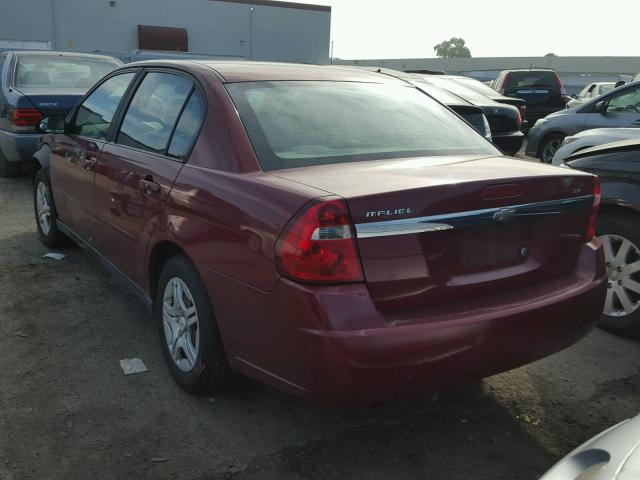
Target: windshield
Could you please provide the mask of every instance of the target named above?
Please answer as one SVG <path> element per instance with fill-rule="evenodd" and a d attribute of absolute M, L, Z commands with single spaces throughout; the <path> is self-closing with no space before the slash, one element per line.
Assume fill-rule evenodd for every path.
<path fill-rule="evenodd" d="M 607 83 L 605 84 L 601 84 L 599 90 L 599 94 L 601 95 L 614 89 L 615 88 L 615 84 L 613 83 Z"/>
<path fill-rule="evenodd" d="M 253 82 L 226 85 L 244 123 L 263 170 L 267 170 L 367 160 L 442 155 L 494 155 L 498 151 L 474 130 L 444 107 L 412 87 L 361 83 L 333 82 L 290 82 Z"/>
<path fill-rule="evenodd" d="M 27 55 L 18 57 L 14 75 L 14 87 L 77 88 L 89 88 L 98 80 L 119 66 L 116 62 L 104 59 L 86 57 L 64 56 Z"/>

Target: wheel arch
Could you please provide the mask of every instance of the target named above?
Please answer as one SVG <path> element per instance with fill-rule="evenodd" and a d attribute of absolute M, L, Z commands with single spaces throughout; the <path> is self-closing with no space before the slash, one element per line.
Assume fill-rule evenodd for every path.
<path fill-rule="evenodd" d="M 50 146 L 47 144 L 43 144 L 34 154 L 31 160 L 31 164 L 33 175 L 40 169 L 44 169 L 48 176 L 49 175 L 50 155 Z"/>
<path fill-rule="evenodd" d="M 542 155 L 542 151 L 544 146 L 546 142 L 551 136 L 558 135 L 565 137 L 569 135 L 560 130 L 553 130 L 544 134 L 544 135 L 541 139 L 538 144 L 537 152 L 537 158 L 541 159 Z"/>
<path fill-rule="evenodd" d="M 175 243 L 168 240 L 162 240 L 155 244 L 152 248 L 148 257 L 147 272 L 148 278 L 147 282 L 149 289 L 149 295 L 151 299 L 155 299 L 157 293 L 158 281 L 164 267 L 169 259 L 177 254 L 183 254 L 189 258 L 189 257 L 185 250 Z"/>
<path fill-rule="evenodd" d="M 602 203 L 599 208 L 599 215 L 602 216 L 609 214 L 619 214 L 624 215 L 631 216 L 640 221 L 640 210 L 633 206 L 627 204 L 613 203 Z"/>

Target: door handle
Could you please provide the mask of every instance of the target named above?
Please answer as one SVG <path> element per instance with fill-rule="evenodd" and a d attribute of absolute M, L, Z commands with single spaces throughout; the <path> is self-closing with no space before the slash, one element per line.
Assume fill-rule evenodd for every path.
<path fill-rule="evenodd" d="M 160 184 L 154 182 L 151 177 L 149 177 L 140 180 L 140 187 L 144 195 L 149 196 L 154 194 L 158 194 L 160 192 L 161 188 Z"/>
<path fill-rule="evenodd" d="M 631 123 L 633 124 L 631 125 L 640 126 L 640 119 L 637 120 Z"/>

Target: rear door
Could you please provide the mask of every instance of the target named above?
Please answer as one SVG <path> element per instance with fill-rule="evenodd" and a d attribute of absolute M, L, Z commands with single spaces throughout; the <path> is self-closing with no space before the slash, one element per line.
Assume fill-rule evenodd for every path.
<path fill-rule="evenodd" d="M 602 100 L 607 103 L 605 113 L 589 112 L 586 123 L 586 128 L 629 127 L 640 127 L 640 84 L 636 84 L 615 93 Z"/>
<path fill-rule="evenodd" d="M 96 247 L 123 272 L 139 284 L 143 277 L 142 267 L 148 241 L 158 223 L 171 188 L 190 150 L 204 115 L 203 95 L 190 77 L 173 72 L 155 70 L 145 72 L 122 118 L 114 143 L 105 145 L 96 168 L 95 193 L 97 226 Z"/>
<path fill-rule="evenodd" d="M 94 199 L 93 195 L 94 169 L 102 148 L 107 138 L 115 114 L 128 88 L 135 76 L 135 72 L 125 72 L 110 77 L 94 89 L 77 108 L 70 123 L 67 133 L 56 135 L 51 150 L 50 172 L 54 197 L 60 219 L 81 236 L 88 240 L 91 234 L 94 223 Z"/>

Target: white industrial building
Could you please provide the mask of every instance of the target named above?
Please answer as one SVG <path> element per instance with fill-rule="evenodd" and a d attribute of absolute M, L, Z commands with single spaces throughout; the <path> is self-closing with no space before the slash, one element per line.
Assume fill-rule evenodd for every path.
<path fill-rule="evenodd" d="M 258 60 L 287 61 L 320 64 L 329 63 L 331 8 L 327 6 L 263 0 L 3 0 L 0 18 L 0 48 L 37 48 L 68 51 L 91 52 L 109 52 L 126 60 L 135 59 L 139 51 L 182 51 L 190 54 Z"/>

